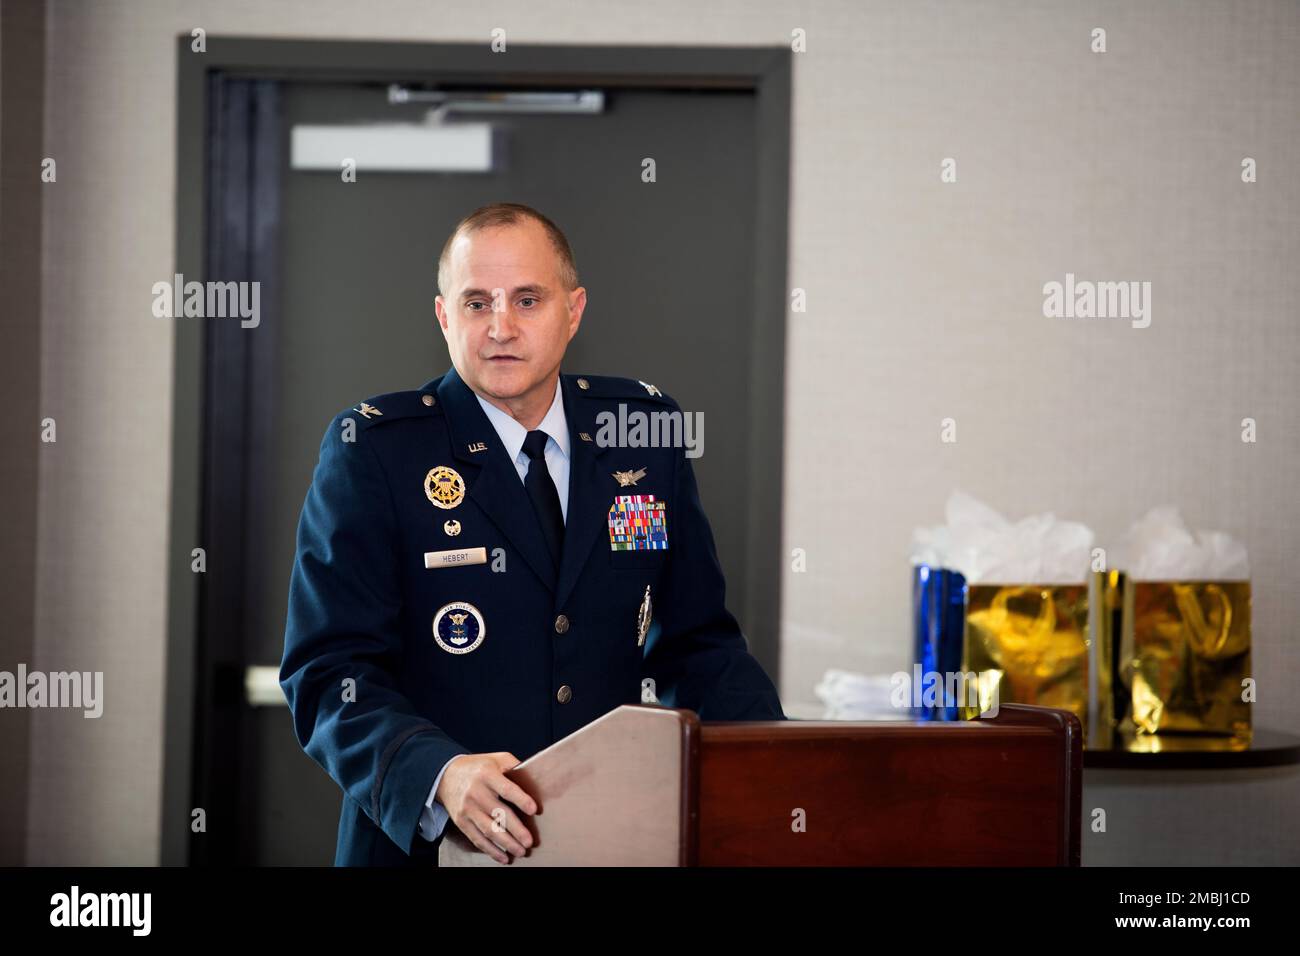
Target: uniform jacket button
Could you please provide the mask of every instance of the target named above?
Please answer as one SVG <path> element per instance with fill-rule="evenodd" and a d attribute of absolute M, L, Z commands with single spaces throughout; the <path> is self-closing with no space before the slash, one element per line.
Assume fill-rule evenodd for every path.
<path fill-rule="evenodd" d="M 426 406 L 434 406 L 435 400 L 432 395 L 428 394 L 422 395 L 422 403 Z"/>
<path fill-rule="evenodd" d="M 571 688 L 567 685 L 562 685 L 557 692 L 557 699 L 561 704 L 569 702 L 572 696 Z"/>
<path fill-rule="evenodd" d="M 555 621 L 554 628 L 557 634 L 563 634 L 568 631 L 570 622 L 566 615 L 560 614 Z"/>

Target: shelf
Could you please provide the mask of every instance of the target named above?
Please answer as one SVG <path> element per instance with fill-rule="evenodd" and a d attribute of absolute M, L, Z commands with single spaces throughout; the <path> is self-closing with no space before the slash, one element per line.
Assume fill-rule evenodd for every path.
<path fill-rule="evenodd" d="M 1233 743 L 1230 738 L 1208 738 L 1174 737 L 1161 739 L 1162 750 L 1153 752 L 1137 752 L 1122 750 L 1083 750 L 1084 769 L 1224 769 L 1269 767 L 1300 764 L 1300 736 L 1264 728 L 1254 729 L 1251 743 L 1245 747 Z"/>

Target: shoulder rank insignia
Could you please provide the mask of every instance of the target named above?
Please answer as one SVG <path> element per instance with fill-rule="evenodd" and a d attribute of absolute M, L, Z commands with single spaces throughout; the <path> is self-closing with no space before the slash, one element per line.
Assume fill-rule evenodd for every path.
<path fill-rule="evenodd" d="M 447 466 L 439 465 L 430 470 L 426 476 L 424 483 L 424 489 L 427 497 L 437 508 L 448 509 L 455 508 L 463 501 L 465 494 L 465 484 L 459 473 Z"/>
<path fill-rule="evenodd" d="M 620 487 L 635 486 L 638 481 L 647 474 L 645 467 L 634 471 L 616 471 L 611 474 L 618 482 Z"/>
<path fill-rule="evenodd" d="M 375 407 L 363 401 L 355 410 L 368 420 L 372 416 L 382 416 L 383 413 Z"/>
<path fill-rule="evenodd" d="M 658 388 L 653 385 L 640 380 L 638 380 L 638 383 L 645 387 L 649 395 L 662 397 L 662 394 Z"/>

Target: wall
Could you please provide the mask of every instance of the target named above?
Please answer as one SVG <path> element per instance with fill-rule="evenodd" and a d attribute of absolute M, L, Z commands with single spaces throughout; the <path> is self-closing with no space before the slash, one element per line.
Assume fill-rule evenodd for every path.
<path fill-rule="evenodd" d="M 1296 431 L 1298 189 L 1288 165 L 1299 147 L 1300 9 L 1290 3 L 721 3 L 455 5 L 423 2 L 51 2 L 47 24 L 45 153 L 59 159 L 59 184 L 45 193 L 40 409 L 59 420 L 58 452 L 41 454 L 34 655 L 43 669 L 105 670 L 110 700 L 100 721 L 49 711 L 33 718 L 27 861 L 35 863 L 155 863 L 158 853 L 173 329 L 149 314 L 150 286 L 173 271 L 175 36 L 202 25 L 210 34 L 483 42 L 500 25 L 515 42 L 783 45 L 795 26 L 808 30 L 808 50 L 795 61 L 791 283 L 808 291 L 808 311 L 789 318 L 784 546 L 807 550 L 807 570 L 784 577 L 782 693 L 792 710 L 807 711 L 825 668 L 891 672 L 907 662 L 909 536 L 914 525 L 938 522 L 947 493 L 959 486 L 1015 516 L 1046 509 L 1091 522 L 1105 544 L 1152 504 L 1176 502 L 1195 526 L 1228 530 L 1249 543 L 1255 572 L 1256 723 L 1300 727 L 1300 704 L 1286 694 L 1300 673 L 1286 624 L 1300 615 L 1289 567 L 1298 515 L 1291 482 L 1300 465 Z M 1087 836 L 1086 862 L 1300 862 L 1300 830 L 1286 827 L 1300 798 L 1300 772 L 1282 770 L 1204 780 L 1090 777 L 1084 804 L 1108 808 L 1110 834 Z M 1153 282 L 1153 324 L 1143 330 L 1119 321 L 1044 319 L 1041 286 L 1069 271 L 1081 278 Z M 1108 53 L 1088 52 L 1092 27 L 1108 29 Z M 1259 161 L 1259 183 L 1239 181 L 1243 156 Z M 957 158 L 958 183 L 939 183 L 942 158 Z M 1258 443 L 1240 442 L 1241 419 L 1258 419 Z M 940 442 L 942 418 L 956 419 L 958 442 Z"/>

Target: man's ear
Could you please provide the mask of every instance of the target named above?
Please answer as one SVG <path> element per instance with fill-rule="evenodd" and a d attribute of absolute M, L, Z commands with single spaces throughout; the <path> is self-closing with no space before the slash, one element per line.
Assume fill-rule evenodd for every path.
<path fill-rule="evenodd" d="M 578 331 L 585 308 L 587 299 L 585 287 L 578 287 L 571 295 L 569 307 L 570 317 L 569 340 L 571 341 Z"/>
<path fill-rule="evenodd" d="M 442 295 L 435 296 L 435 315 L 444 336 L 448 333 L 447 320 L 446 305 Z"/>

